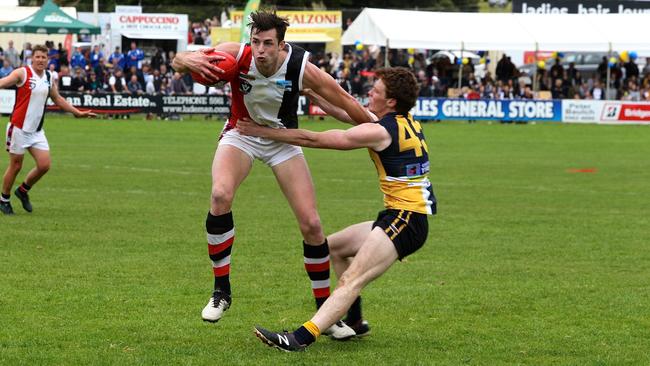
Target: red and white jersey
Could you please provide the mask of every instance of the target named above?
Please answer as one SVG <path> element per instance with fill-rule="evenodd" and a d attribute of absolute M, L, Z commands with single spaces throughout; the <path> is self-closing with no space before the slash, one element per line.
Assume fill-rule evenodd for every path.
<path fill-rule="evenodd" d="M 45 109 L 47 100 L 51 86 L 51 77 L 49 71 L 44 71 L 42 77 L 38 76 L 31 66 L 26 66 L 21 68 L 24 73 L 23 83 L 17 85 L 16 100 L 10 121 L 14 126 L 21 129 L 26 132 L 35 132 L 42 130 Z"/>
<path fill-rule="evenodd" d="M 239 77 L 231 82 L 232 92 L 232 98 L 231 113 L 226 130 L 234 128 L 238 119 L 248 117 L 259 123 L 276 128 L 297 128 L 298 124 L 297 110 L 300 93 L 302 86 L 303 76 L 309 53 L 297 46 L 292 46 L 286 43 L 287 56 L 284 62 L 274 75 L 267 77 L 261 74 L 257 68 L 252 55 L 251 45 L 242 44 L 236 59 L 239 66 Z"/>

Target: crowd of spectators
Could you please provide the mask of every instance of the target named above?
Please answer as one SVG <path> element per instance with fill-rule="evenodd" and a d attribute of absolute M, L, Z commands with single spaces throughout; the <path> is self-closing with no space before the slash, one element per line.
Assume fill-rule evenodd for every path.
<path fill-rule="evenodd" d="M 610 98 L 635 101 L 650 100 L 650 63 L 641 71 L 633 60 L 610 64 L 605 56 L 593 75 L 582 75 L 572 63 L 565 67 L 558 58 L 548 70 L 539 67 L 536 74 L 522 71 L 505 55 L 496 63 L 494 76 L 488 71 L 485 63 L 471 62 L 464 64 L 448 57 L 433 57 L 433 52 L 410 52 L 406 50 L 389 50 L 388 61 L 391 66 L 402 66 L 412 68 L 420 83 L 420 97 L 457 97 L 473 99 L 530 99 L 534 98 L 573 99 L 605 99 L 605 87 L 608 68 L 610 72 Z M 49 60 L 48 67 L 60 90 L 89 93 L 174 94 L 191 94 L 194 89 L 194 83 L 189 74 L 182 75 L 172 69 L 173 51 L 165 52 L 159 47 L 148 58 L 134 41 L 125 53 L 118 46 L 107 56 L 98 44 L 90 48 L 76 48 L 70 56 L 60 42 L 56 48 L 53 42 L 46 42 Z M 360 50 L 348 49 L 342 54 L 317 52 L 312 54 L 311 62 L 333 76 L 346 91 L 353 95 L 364 98 L 372 87 L 374 70 L 384 66 L 385 57 L 382 48 L 371 47 Z M 0 48 L 0 78 L 8 75 L 14 68 L 31 63 L 32 45 L 28 42 L 19 52 L 11 40 L 5 49 Z M 210 45 L 209 29 L 219 21 L 215 18 L 191 24 L 187 39 L 195 44 Z M 209 93 L 228 93 L 227 89 L 208 88 Z"/>
<path fill-rule="evenodd" d="M 643 100 L 650 101 L 650 61 L 641 71 L 634 60 L 621 61 L 611 65 L 605 56 L 597 69 L 585 75 L 578 71 L 573 63 L 564 66 L 559 59 L 555 59 L 549 69 L 538 67 L 536 73 L 520 70 L 505 53 L 496 65 L 494 75 L 482 63 L 480 73 L 472 62 L 464 64 L 456 59 L 450 59 L 446 57 L 432 57 L 433 52 L 409 54 L 407 50 L 390 50 L 388 60 L 391 66 L 402 66 L 412 68 L 420 83 L 420 97 L 458 97 L 472 99 L 525 99 L 542 98 L 565 99 L 605 99 L 608 67 L 610 72 L 610 99 L 638 101 Z M 335 53 L 317 54 L 312 62 L 336 78 L 341 86 L 353 95 L 363 97 L 371 87 L 373 81 L 372 74 L 375 69 L 383 66 L 385 57 L 382 51 L 365 49 L 360 51 L 350 50 L 341 57 Z"/>

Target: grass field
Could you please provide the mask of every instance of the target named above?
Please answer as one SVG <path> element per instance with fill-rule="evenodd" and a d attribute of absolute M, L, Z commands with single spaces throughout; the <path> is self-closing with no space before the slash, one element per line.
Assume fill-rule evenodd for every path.
<path fill-rule="evenodd" d="M 293 329 L 311 316 L 313 309 L 309 283 L 303 269 L 299 230 L 269 170 L 258 163 L 238 193 L 233 211 L 238 231 L 232 258 L 233 306 L 217 325 L 201 322 L 199 313 L 210 295 L 212 280 L 205 242 L 204 223 L 210 188 L 210 165 L 221 123 L 197 118 L 180 122 L 81 120 L 47 115 L 46 129 L 52 149 L 53 168 L 32 191 L 33 214 L 24 213 L 14 197 L 15 217 L 0 217 L 0 365 L 130 365 L 366 364 L 411 365 L 447 364 L 452 365 L 646 365 L 650 363 L 650 214 L 650 128 L 643 126 L 562 125 L 558 124 L 514 125 L 450 123 L 424 125 L 431 156 L 431 177 L 439 202 L 439 214 L 431 219 L 429 240 L 422 250 L 397 265 L 364 291 L 365 315 L 373 328 L 372 336 L 342 344 L 323 338 L 303 354 L 285 354 L 266 347 L 252 335 L 255 323 L 274 329 Z M 312 171 L 326 234 L 356 222 L 373 219 L 382 206 L 374 169 L 366 151 L 340 152 L 305 150 Z M 316 130 L 343 126 L 330 121 L 303 122 L 304 127 Z M 8 159 L 3 153 L 0 168 L 4 171 Z M 575 173 L 578 169 L 595 169 L 594 173 Z"/>

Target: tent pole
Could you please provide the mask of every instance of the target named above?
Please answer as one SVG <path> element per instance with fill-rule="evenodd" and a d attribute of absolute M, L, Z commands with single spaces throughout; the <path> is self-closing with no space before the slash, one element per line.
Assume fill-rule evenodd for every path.
<path fill-rule="evenodd" d="M 538 87 L 539 87 L 537 78 L 538 72 L 538 67 L 537 65 L 538 61 L 538 57 L 539 47 L 537 42 L 535 42 L 534 64 L 533 83 L 533 92 L 536 93 L 538 92 Z"/>
<path fill-rule="evenodd" d="M 612 52 L 612 46 L 610 41 L 607 59 L 607 67 L 606 80 L 606 84 L 604 94 L 606 100 L 609 100 L 610 96 L 609 93 L 611 78 L 611 68 L 609 65 L 610 60 Z"/>
<path fill-rule="evenodd" d="M 464 65 L 463 64 L 463 58 L 464 42 L 461 42 L 460 59 L 459 67 L 458 80 L 458 89 L 459 93 L 460 93 L 462 86 L 462 73 Z"/>
<path fill-rule="evenodd" d="M 390 67 L 389 62 L 388 56 L 389 50 L 389 41 L 387 38 L 386 40 L 385 56 L 384 61 L 384 67 Z"/>

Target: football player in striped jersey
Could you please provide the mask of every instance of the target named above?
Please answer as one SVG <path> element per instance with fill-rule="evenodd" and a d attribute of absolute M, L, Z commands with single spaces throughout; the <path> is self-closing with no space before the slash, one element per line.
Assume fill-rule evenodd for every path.
<path fill-rule="evenodd" d="M 24 181 L 14 192 L 21 202 L 24 209 L 28 212 L 32 212 L 32 206 L 29 197 L 28 192 L 42 177 L 49 170 L 51 162 L 48 142 L 43 129 L 45 107 L 48 97 L 64 111 L 72 113 L 77 117 L 92 117 L 96 115 L 90 111 L 81 111 L 70 104 L 58 93 L 58 89 L 49 71 L 45 70 L 48 60 L 48 49 L 40 44 L 32 48 L 32 64 L 16 69 L 4 78 L 0 79 L 0 89 L 16 87 L 16 99 L 12 114 L 6 130 L 6 148 L 9 153 L 10 162 L 4 174 L 0 203 L 0 210 L 5 214 L 14 214 L 10 201 L 10 193 L 16 178 L 22 167 L 25 151 L 29 151 L 35 161 L 35 166 L 27 175 Z"/>
<path fill-rule="evenodd" d="M 334 130 L 316 132 L 300 129 L 287 129 L 264 127 L 247 119 L 237 122 L 237 129 L 244 135 L 256 136 L 300 146 L 344 150 L 367 148 L 378 174 L 380 188 L 384 195 L 384 210 L 379 213 L 376 221 L 367 221 L 350 226 L 328 237 L 331 259 L 339 280 L 337 287 L 312 318 L 295 331 L 278 333 L 256 326 L 255 333 L 264 343 L 285 351 L 300 351 L 315 341 L 321 333 L 321 329 L 326 329 L 348 312 L 345 321 L 359 336 L 369 333 L 369 327 L 362 317 L 360 291 L 371 281 L 383 274 L 396 260 L 400 260 L 418 250 L 425 243 L 428 232 L 428 216 L 436 213 L 436 201 L 428 176 L 430 166 L 427 146 L 421 126 L 409 113 L 417 101 L 418 87 L 415 76 L 406 68 L 388 68 L 376 71 L 377 80 L 369 94 L 369 110 L 379 118 L 376 122 L 361 124 L 346 130 Z M 345 112 L 315 96 L 315 102 L 331 115 L 348 122 L 349 118 Z"/>

